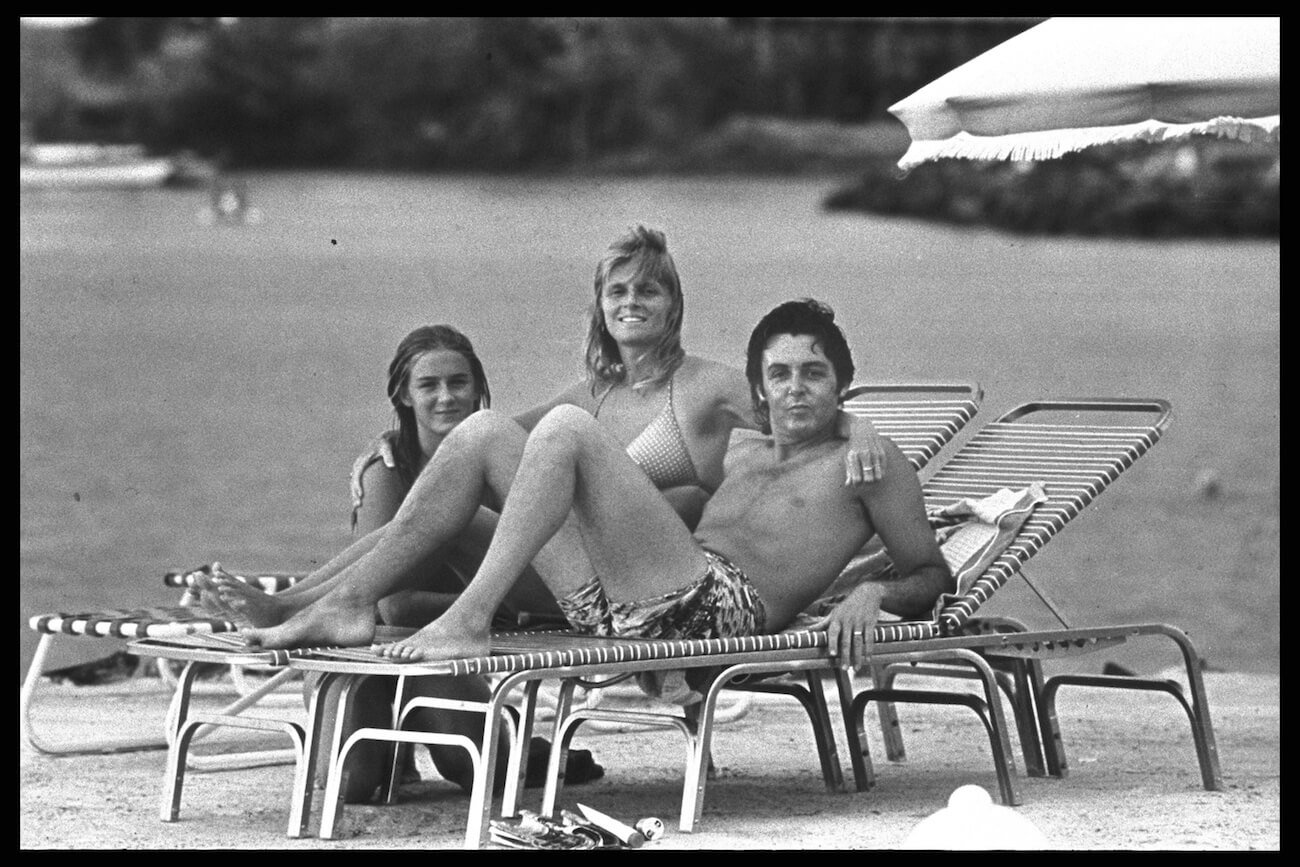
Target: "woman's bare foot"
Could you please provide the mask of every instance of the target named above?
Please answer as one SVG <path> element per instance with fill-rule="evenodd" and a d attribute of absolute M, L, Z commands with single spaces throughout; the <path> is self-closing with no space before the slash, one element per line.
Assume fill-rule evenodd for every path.
<path fill-rule="evenodd" d="M 376 609 L 374 605 L 349 601 L 340 594 L 330 594 L 307 606 L 277 626 L 240 628 L 240 633 L 250 645 L 271 648 L 346 646 L 365 646 L 374 640 L 376 625 Z"/>
<path fill-rule="evenodd" d="M 459 624 L 453 624 L 444 617 L 430 623 L 409 637 L 392 643 L 376 645 L 372 648 L 377 655 L 398 661 L 412 662 L 457 659 L 484 656 L 490 653 L 491 646 L 488 629 L 468 629 Z"/>
<path fill-rule="evenodd" d="M 211 566 L 205 566 L 200 570 L 195 571 L 191 585 L 186 591 L 187 597 L 195 599 L 198 605 L 209 615 L 215 617 L 237 620 L 235 612 L 222 602 L 219 596 L 217 586 L 213 580 Z"/>
<path fill-rule="evenodd" d="M 212 577 L 204 582 L 210 585 L 216 598 L 214 604 L 218 606 L 241 627 L 269 627 L 281 624 L 294 612 L 285 602 L 276 600 L 273 595 L 249 584 L 223 569 L 219 563 L 213 563 L 212 568 Z M 201 592 L 200 598 L 207 604 L 207 597 Z"/>

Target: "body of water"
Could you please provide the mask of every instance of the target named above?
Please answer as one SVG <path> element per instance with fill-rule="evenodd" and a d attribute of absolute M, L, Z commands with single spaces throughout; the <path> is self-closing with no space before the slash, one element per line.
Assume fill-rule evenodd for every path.
<path fill-rule="evenodd" d="M 247 568 L 307 570 L 347 543 L 348 473 L 353 457 L 392 417 L 384 392 L 387 363 L 400 337 L 419 323 L 449 322 L 469 333 L 486 364 L 496 407 L 510 412 L 536 403 L 579 375 L 583 326 L 596 260 L 613 236 L 637 220 L 664 228 L 684 282 L 687 351 L 741 365 L 745 341 L 757 318 L 782 299 L 813 295 L 833 305 L 854 346 L 861 380 L 976 380 L 985 387 L 985 420 L 1028 398 L 1114 395 L 1163 397 L 1174 404 L 1174 423 L 1161 443 L 1034 561 L 1034 574 L 1077 625 L 1158 620 L 1184 626 L 1215 667 L 1276 672 L 1279 652 L 1279 250 L 1277 242 L 1190 243 L 1044 239 L 823 211 L 819 203 L 838 181 L 809 179 L 542 179 L 274 174 L 247 177 L 251 201 L 265 217 L 255 226 L 208 225 L 199 218 L 208 198 L 203 191 L 21 193 L 20 200 L 20 675 L 37 641 L 25 620 L 38 612 L 174 603 L 159 581 L 164 569 L 219 560 Z M 1045 627 L 1055 623 L 1021 588 L 1009 587 L 993 607 Z M 101 650 L 104 643 L 67 641 L 55 665 Z M 1076 663 L 1096 671 L 1100 657 Z"/>

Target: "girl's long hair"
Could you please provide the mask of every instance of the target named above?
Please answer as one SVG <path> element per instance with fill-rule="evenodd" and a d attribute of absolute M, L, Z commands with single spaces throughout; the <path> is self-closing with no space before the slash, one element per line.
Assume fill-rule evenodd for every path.
<path fill-rule="evenodd" d="M 422 326 L 412 331 L 402 339 L 389 366 L 387 392 L 398 418 L 396 456 L 405 472 L 415 472 L 420 467 L 421 453 L 417 425 L 413 408 L 404 404 L 401 399 L 408 388 L 411 370 L 416 360 L 425 352 L 443 349 L 460 353 L 469 363 L 477 394 L 473 411 L 490 407 L 490 391 L 485 371 L 468 337 L 452 326 L 439 324 Z"/>

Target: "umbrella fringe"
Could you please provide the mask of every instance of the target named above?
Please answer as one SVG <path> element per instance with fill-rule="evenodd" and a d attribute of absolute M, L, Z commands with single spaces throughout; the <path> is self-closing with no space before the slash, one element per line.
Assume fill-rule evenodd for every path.
<path fill-rule="evenodd" d="M 923 163 L 943 158 L 982 160 L 1012 160 L 1021 161 L 1051 159 L 1091 147 L 1129 141 L 1161 142 L 1175 140 L 1195 135 L 1209 135 L 1248 142 L 1280 142 L 1280 115 L 1258 118 L 1220 117 L 1204 122 L 1178 124 L 1151 120 L 1123 126 L 1050 130 L 1001 136 L 975 136 L 963 132 L 942 141 L 914 141 L 897 165 L 905 172 Z"/>

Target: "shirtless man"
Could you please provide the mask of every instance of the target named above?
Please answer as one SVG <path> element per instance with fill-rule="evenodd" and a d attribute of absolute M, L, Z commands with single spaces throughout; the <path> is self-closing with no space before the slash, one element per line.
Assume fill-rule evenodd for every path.
<path fill-rule="evenodd" d="M 692 534 L 621 447 L 589 415 L 574 407 L 557 407 L 538 424 L 525 444 L 494 539 L 474 580 L 445 614 L 405 640 L 375 647 L 378 654 L 403 661 L 481 656 L 490 650 L 489 618 L 517 577 L 532 562 L 575 627 L 598 634 L 674 638 L 706 638 L 780 631 L 819 596 L 872 535 L 879 535 L 895 563 L 898 579 L 860 585 L 819 624 L 827 630 L 830 651 L 846 666 L 863 666 L 872 649 L 872 630 L 882 609 L 907 617 L 924 616 L 939 594 L 953 591 L 953 580 L 926 519 L 917 474 L 895 446 L 887 441 L 885 477 L 872 486 L 843 485 L 844 440 L 837 433 L 837 410 L 854 373 L 849 348 L 828 307 L 807 299 L 780 305 L 760 321 L 749 342 L 747 368 L 756 412 L 769 436 L 736 443 L 728 454 L 725 476 Z M 250 630 L 250 638 L 263 640 L 271 630 Z"/>

